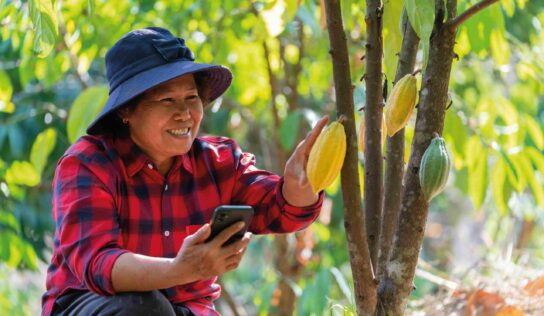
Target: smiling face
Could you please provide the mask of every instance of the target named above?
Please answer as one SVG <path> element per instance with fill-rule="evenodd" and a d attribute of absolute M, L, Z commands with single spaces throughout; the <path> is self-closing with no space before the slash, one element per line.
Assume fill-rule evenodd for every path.
<path fill-rule="evenodd" d="M 161 172 L 168 171 L 173 160 L 174 156 L 185 154 L 189 151 L 193 142 L 197 135 L 203 114 L 203 105 L 193 75 L 189 74 L 171 80 L 146 91 L 135 106 L 126 108 L 120 111 L 120 116 L 128 122 L 131 139 L 152 159 Z"/>

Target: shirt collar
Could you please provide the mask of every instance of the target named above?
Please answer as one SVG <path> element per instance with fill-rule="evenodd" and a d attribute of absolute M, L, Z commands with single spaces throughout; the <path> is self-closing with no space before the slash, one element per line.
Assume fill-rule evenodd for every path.
<path fill-rule="evenodd" d="M 115 138 L 115 147 L 119 155 L 125 164 L 128 176 L 132 177 L 144 167 L 150 164 L 154 165 L 150 158 L 133 142 L 129 135 Z M 192 174 L 192 163 L 188 153 L 183 155 L 175 157 L 174 162 L 171 168 L 171 171 L 176 171 L 182 165 L 188 172 Z"/>

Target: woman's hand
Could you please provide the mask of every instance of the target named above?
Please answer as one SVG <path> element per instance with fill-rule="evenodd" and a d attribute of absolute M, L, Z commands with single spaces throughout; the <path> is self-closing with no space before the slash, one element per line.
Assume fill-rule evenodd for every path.
<path fill-rule="evenodd" d="M 304 140 L 299 143 L 285 165 L 284 174 L 284 182 L 282 190 L 283 196 L 290 205 L 297 206 L 307 206 L 315 203 L 318 199 L 318 195 L 312 191 L 306 173 L 306 168 L 310 152 L 317 138 L 328 121 L 328 116 L 323 116 L 318 122 Z"/>
<path fill-rule="evenodd" d="M 225 229 L 212 240 L 205 243 L 211 232 L 210 225 L 206 224 L 193 234 L 186 237 L 176 257 L 173 261 L 173 267 L 174 273 L 179 280 L 179 284 L 184 284 L 217 276 L 234 269 L 238 267 L 252 235 L 251 233 L 246 233 L 242 239 L 224 247 L 222 246 L 227 240 L 244 226 L 243 222 L 238 222 Z"/>

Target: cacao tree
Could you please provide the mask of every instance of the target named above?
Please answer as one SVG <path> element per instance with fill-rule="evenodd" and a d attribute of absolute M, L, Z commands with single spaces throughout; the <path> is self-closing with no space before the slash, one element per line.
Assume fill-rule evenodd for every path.
<path fill-rule="evenodd" d="M 434 10 L 418 9 L 425 1 L 384 1 L 380 4 L 362 1 L 343 0 L 335 18 L 327 22 L 325 7 L 340 3 L 314 0 L 210 1 L 152 0 L 5 0 L 0 2 L 0 280 L 0 314 L 38 314 L 40 288 L 31 291 L 10 279 L 16 269 L 41 271 L 49 258 L 53 225 L 50 213 L 50 186 L 56 161 L 100 109 L 107 94 L 104 61 L 105 51 L 121 36 L 132 29 L 152 25 L 165 26 L 186 39 L 200 61 L 221 63 L 232 69 L 236 79 L 226 95 L 207 112 L 201 128 L 205 133 L 233 136 L 245 150 L 255 153 L 259 166 L 279 173 L 291 150 L 320 115 L 347 114 L 348 151 L 344 174 L 327 189 L 321 218 L 304 232 L 286 236 L 255 238 L 247 252 L 247 259 L 237 271 L 222 277 L 224 292 L 217 306 L 221 310 L 234 310 L 241 315 L 339 314 L 361 312 L 361 305 L 371 300 L 386 300 L 400 310 L 415 282 L 419 296 L 431 285 L 418 277 L 412 282 L 414 263 L 418 256 L 427 209 L 416 184 L 417 173 L 412 174 L 409 186 L 405 170 L 414 170 L 415 160 L 405 169 L 409 156 L 420 157 L 433 132 L 443 135 L 452 158 L 453 168 L 445 193 L 436 197 L 429 206 L 431 213 L 448 213 L 460 200 L 471 205 L 465 213 L 485 213 L 494 239 L 506 238 L 511 231 L 519 236 L 516 247 L 543 249 L 537 238 L 544 199 L 543 87 L 544 67 L 542 63 L 544 12 L 538 1 L 510 0 L 492 5 L 460 25 L 455 35 L 454 54 L 445 55 L 442 65 L 453 67 L 451 72 L 436 70 L 436 52 L 444 39 L 440 32 L 454 11 L 441 9 L 447 4 L 436 2 Z M 377 148 L 384 97 L 390 95 L 394 81 L 418 69 L 419 115 L 427 112 L 433 98 L 432 116 L 414 125 L 415 114 L 405 128 L 388 139 L 385 161 Z M 365 156 L 356 152 L 354 123 L 364 116 L 367 121 Z M 457 7 L 460 16 L 477 2 L 460 0 Z M 426 37 L 412 29 L 414 11 Z M 355 107 L 337 112 L 335 107 L 351 103 Z M 335 22 L 339 36 L 329 39 Z M 440 116 L 445 114 L 443 130 L 433 128 L 440 125 Z M 521 228 L 508 228 L 515 218 Z M 416 8 L 403 15 L 403 6 Z M 404 192 L 418 203 L 410 205 Z M 29 312 L 24 299 L 36 307 Z M 406 222 L 397 230 L 398 217 Z M 430 76 L 432 67 L 439 73 Z M 426 85 L 421 78 L 432 79 Z M 355 186 L 358 173 L 360 186 Z"/>
<path fill-rule="evenodd" d="M 459 27 L 474 15 L 497 1 L 486 0 L 476 3 L 457 15 L 457 0 L 437 1 L 405 1 L 403 17 L 397 22 L 402 24 L 402 43 L 398 56 L 398 65 L 394 81 L 400 85 L 406 84 L 400 79 L 413 72 L 419 44 L 423 52 L 421 85 L 414 133 L 408 165 L 404 169 L 404 135 L 402 131 L 387 139 L 385 174 L 384 179 L 381 137 L 382 133 L 383 97 L 382 91 L 384 54 L 383 35 L 383 22 L 389 10 L 398 10 L 394 2 L 366 0 L 366 18 L 367 36 L 365 46 L 366 69 L 363 78 L 366 84 L 366 96 L 364 121 L 364 193 L 363 206 L 359 201 L 359 180 L 357 176 L 357 147 L 352 87 L 346 38 L 341 14 L 340 1 L 325 1 L 335 83 L 338 114 L 347 116 L 346 128 L 348 148 L 342 173 L 342 183 L 346 231 L 354 281 L 357 312 L 361 315 L 385 314 L 390 315 L 402 315 L 413 287 L 413 281 L 424 233 L 429 204 L 422 190 L 422 184 L 429 186 L 428 179 L 421 179 L 420 162 L 434 135 L 443 133 L 452 63 L 457 56 L 454 50 L 456 37 Z M 449 159 L 446 155 L 446 164 L 436 164 L 425 177 L 440 177 L 440 187 L 444 185 L 444 173 L 449 171 Z M 409 95 L 400 100 L 394 100 L 407 108 Z M 387 198 L 384 203 L 384 191 Z"/>

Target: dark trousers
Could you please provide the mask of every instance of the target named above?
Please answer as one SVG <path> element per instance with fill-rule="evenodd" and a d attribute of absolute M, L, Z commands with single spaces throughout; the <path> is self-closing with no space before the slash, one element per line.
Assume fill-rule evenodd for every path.
<path fill-rule="evenodd" d="M 53 315 L 66 316 L 131 316 L 190 316 L 194 315 L 189 309 L 181 305 L 172 305 L 165 296 L 160 291 L 140 292 L 130 292 L 120 293 L 114 296 L 101 296 L 89 291 L 74 291 L 66 294 L 57 299 L 54 306 Z"/>

